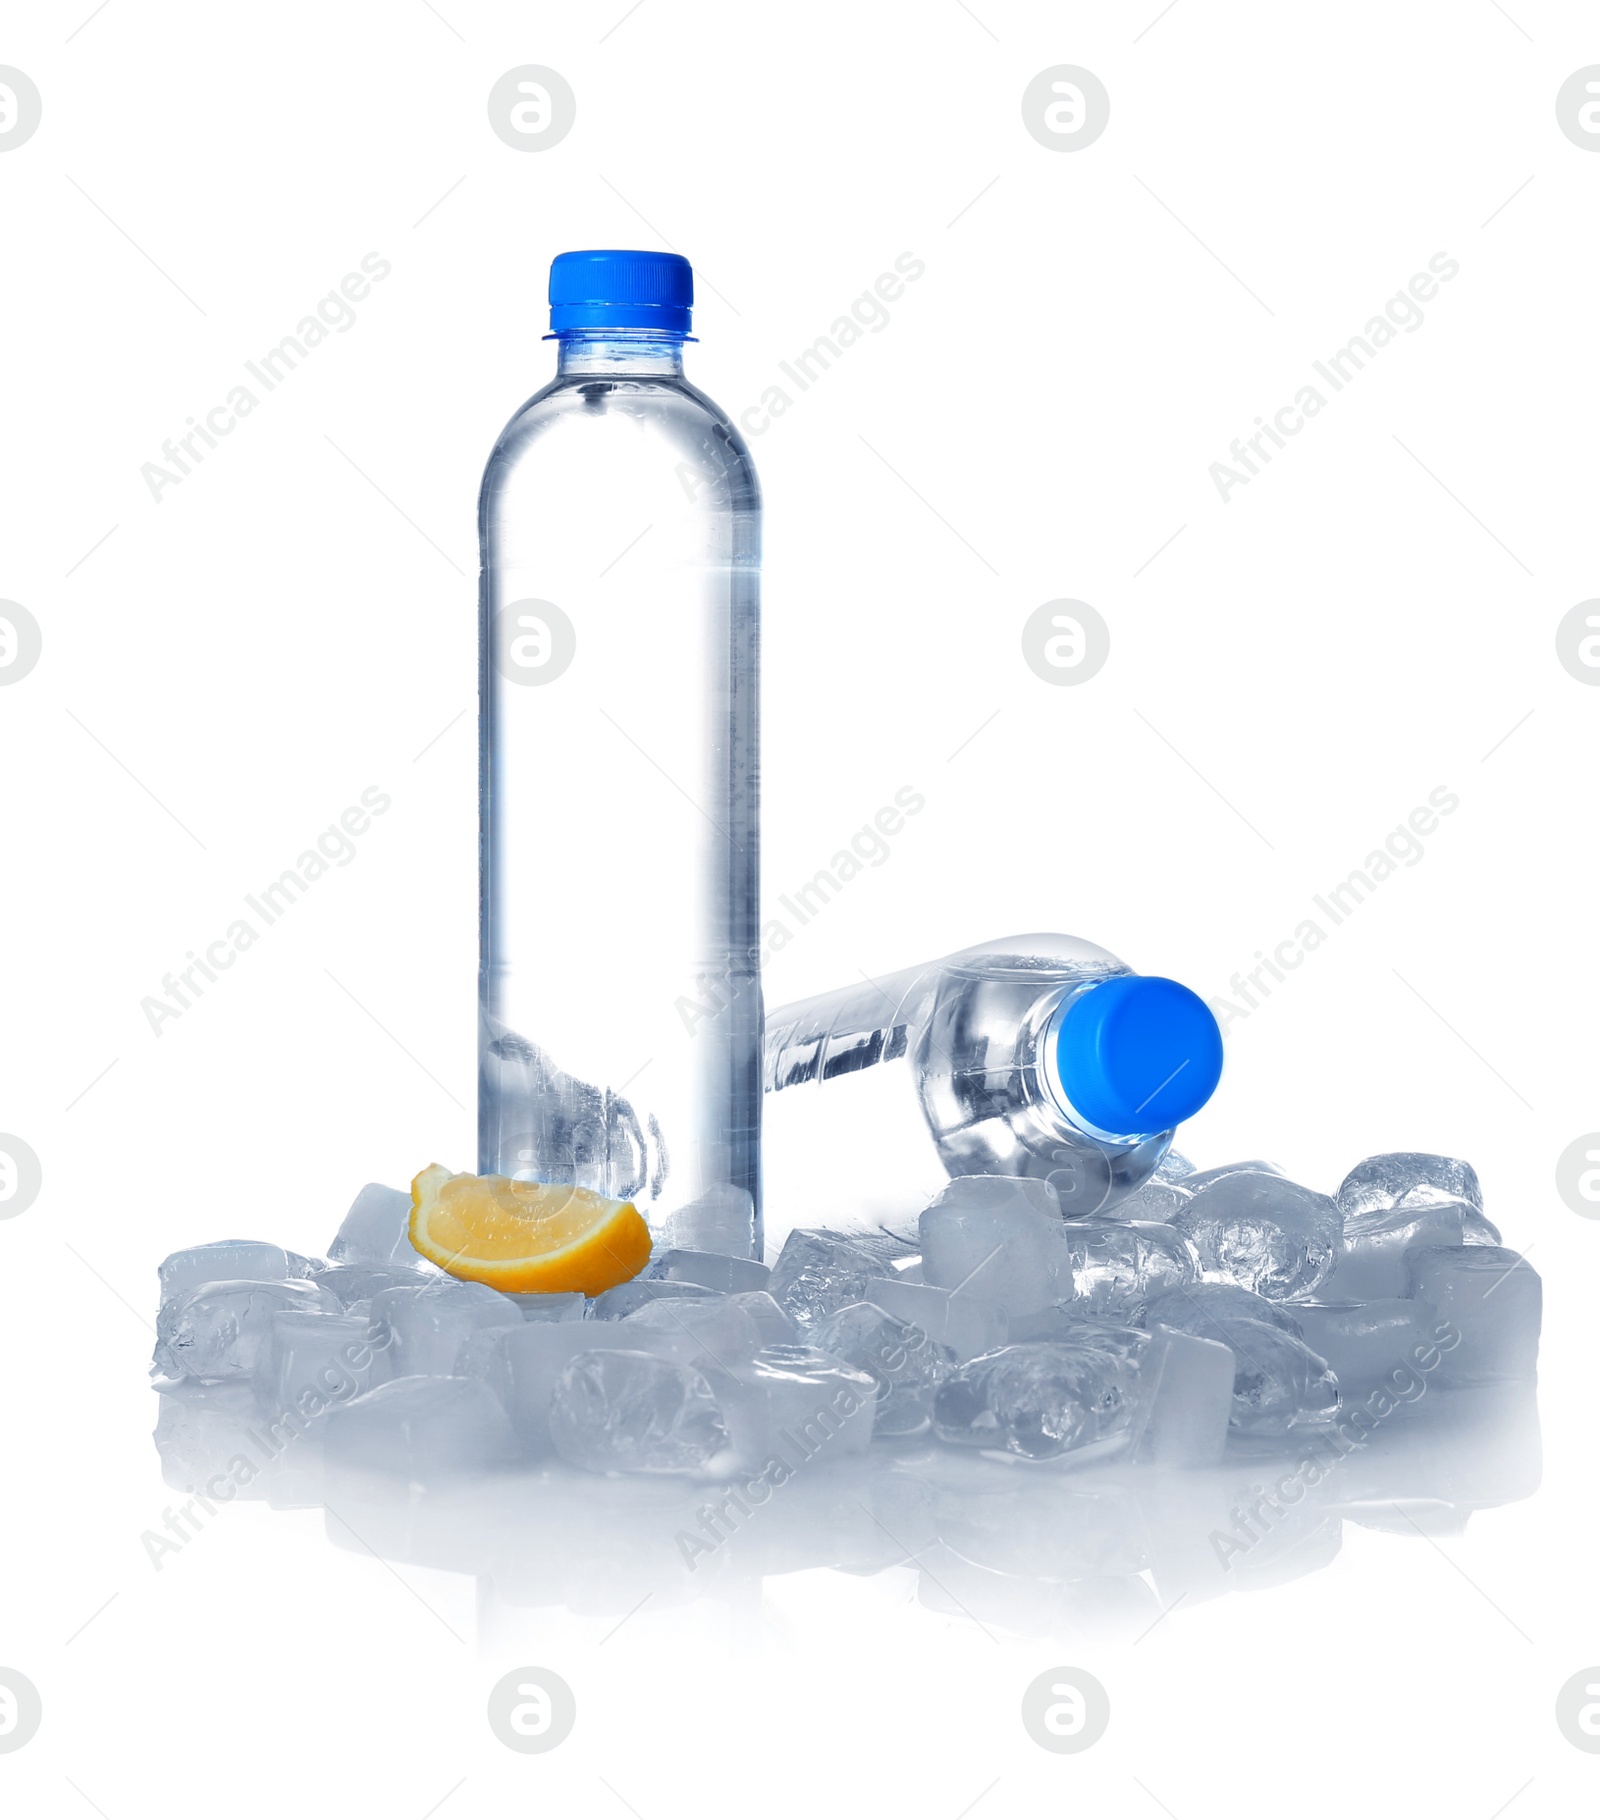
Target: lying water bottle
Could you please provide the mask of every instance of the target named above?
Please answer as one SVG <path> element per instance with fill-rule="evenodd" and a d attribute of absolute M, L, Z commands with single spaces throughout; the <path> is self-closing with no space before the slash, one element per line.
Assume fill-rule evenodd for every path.
<path fill-rule="evenodd" d="M 683 377 L 683 347 L 691 326 L 692 270 L 679 256 L 626 250 L 562 253 L 549 276 L 556 377 L 519 409 L 494 445 L 481 488 L 480 696 L 481 900 L 478 1172 L 577 1185 L 634 1201 L 655 1229 L 730 1251 L 754 1248 L 759 1214 L 761 1000 L 758 969 L 758 590 L 761 497 L 749 454 L 727 416 Z"/>
<path fill-rule="evenodd" d="M 769 1013 L 765 1045 L 767 1218 L 770 1249 L 793 1226 L 904 1228 L 952 1175 L 991 1175 L 1040 1178 L 1053 1185 L 1069 1218 L 1107 1211 L 1148 1179 L 1169 1147 L 1176 1126 L 1204 1106 L 1219 1080 L 1223 1047 L 1215 1019 L 1199 996 L 1171 979 L 1138 975 L 1105 949 L 1069 936 L 1036 933 L 989 943 L 883 978 L 829 992 Z"/>

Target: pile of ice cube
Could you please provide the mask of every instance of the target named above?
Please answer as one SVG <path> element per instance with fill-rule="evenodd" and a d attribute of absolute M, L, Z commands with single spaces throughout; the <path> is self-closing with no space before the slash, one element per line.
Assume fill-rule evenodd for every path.
<path fill-rule="evenodd" d="M 409 1246 L 407 1195 L 375 1185 L 363 1189 L 322 1261 L 257 1242 L 226 1241 L 179 1252 L 162 1264 L 155 1376 L 172 1396 L 249 1396 L 269 1434 L 317 1432 L 328 1464 L 415 1480 L 558 1457 L 593 1472 L 745 1477 L 887 1443 L 945 1443 L 1016 1459 L 1074 1464 L 1112 1458 L 1184 1466 L 1215 1463 L 1226 1444 L 1283 1446 L 1338 1419 L 1342 1405 L 1387 1398 L 1382 1413 L 1422 1400 L 1424 1390 L 1533 1380 L 1540 1320 L 1540 1279 L 1485 1219 L 1476 1173 L 1463 1161 L 1409 1152 L 1370 1157 L 1349 1173 L 1334 1198 L 1297 1184 L 1268 1162 L 1244 1162 L 1198 1172 L 1174 1152 L 1145 1187 L 1108 1216 L 1066 1220 L 1048 1182 L 989 1176 L 954 1178 L 906 1232 L 792 1231 L 773 1265 L 703 1251 L 659 1250 L 641 1277 L 598 1295 L 509 1295 L 441 1273 Z"/>

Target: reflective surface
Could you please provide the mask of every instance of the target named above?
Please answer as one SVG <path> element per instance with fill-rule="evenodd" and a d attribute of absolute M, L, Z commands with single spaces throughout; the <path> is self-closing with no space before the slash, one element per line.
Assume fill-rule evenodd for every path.
<path fill-rule="evenodd" d="M 168 1485 L 183 1492 L 220 1474 L 215 1496 L 249 1459 L 250 1477 L 230 1495 L 287 1509 L 325 1505 L 327 1538 L 335 1547 L 476 1580 L 481 1646 L 499 1648 L 547 1610 L 625 1616 L 647 1599 L 655 1612 L 710 1601 L 748 1609 L 774 1577 L 823 1568 L 857 1580 L 888 1576 L 921 1606 L 980 1629 L 1062 1641 L 1084 1633 L 1130 1641 L 1170 1611 L 1314 1575 L 1329 1567 L 1352 1532 L 1383 1531 L 1399 1549 L 1463 1531 L 1475 1513 L 1530 1497 L 1541 1479 L 1541 1445 L 1532 1385 L 1476 1391 L 1435 1390 L 1368 1426 L 1256 1448 L 1235 1441 L 1218 1469 L 1179 1473 L 1126 1465 L 1062 1470 L 912 1443 L 875 1443 L 866 1456 L 792 1458 L 789 1476 L 757 1487 L 674 1478 L 607 1477 L 556 1465 L 411 1483 L 326 1463 L 315 1432 L 272 1453 L 271 1438 L 247 1397 L 222 1387 L 182 1396 L 165 1393 L 157 1440 Z"/>

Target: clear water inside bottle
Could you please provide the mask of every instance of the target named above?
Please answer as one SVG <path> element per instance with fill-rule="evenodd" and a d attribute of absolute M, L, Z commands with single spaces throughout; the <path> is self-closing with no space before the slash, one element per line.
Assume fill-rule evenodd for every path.
<path fill-rule="evenodd" d="M 722 412 L 684 379 L 678 337 L 608 333 L 562 337 L 557 378 L 513 417 L 490 457 L 481 495 L 481 904 L 479 1172 L 579 1185 L 634 1201 L 656 1229 L 711 1190 L 748 1196 L 753 1244 L 759 1207 L 761 1001 L 758 968 L 758 637 L 759 489 L 747 452 Z"/>

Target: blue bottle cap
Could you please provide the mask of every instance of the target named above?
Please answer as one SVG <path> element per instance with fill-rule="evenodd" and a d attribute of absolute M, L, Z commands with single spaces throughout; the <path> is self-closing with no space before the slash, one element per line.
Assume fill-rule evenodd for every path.
<path fill-rule="evenodd" d="M 1055 1067 L 1067 1102 L 1086 1122 L 1104 1134 L 1143 1138 L 1169 1130 L 1198 1111 L 1209 1100 L 1220 1078 L 1223 1055 L 1220 1029 L 1204 1001 L 1184 985 L 1164 977 L 1127 975 L 1100 982 L 1073 1000 L 1059 1024 L 1055 1048 Z"/>
<path fill-rule="evenodd" d="M 642 329 L 683 336 L 690 332 L 693 280 L 691 264 L 680 255 L 628 250 L 593 250 L 562 253 L 553 260 L 549 279 L 550 327 L 553 335 L 575 330 Z"/>

